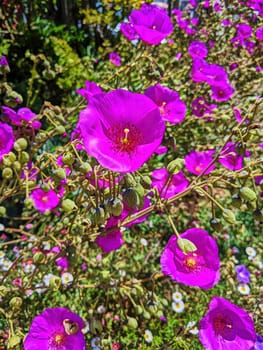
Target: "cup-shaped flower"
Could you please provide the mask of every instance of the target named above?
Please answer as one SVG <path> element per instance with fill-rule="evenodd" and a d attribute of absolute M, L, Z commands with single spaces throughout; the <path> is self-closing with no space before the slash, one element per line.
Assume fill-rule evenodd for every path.
<path fill-rule="evenodd" d="M 211 299 L 207 313 L 200 321 L 199 339 L 206 350 L 235 350 L 239 349 L 250 350 L 254 349 L 256 338 L 256 333 L 254 328 L 254 324 L 252 319 L 246 311 L 227 300 L 218 296 L 216 296 Z"/>
<path fill-rule="evenodd" d="M 80 331 L 86 325 L 78 314 L 74 313 L 67 309 L 62 307 L 56 307 L 54 308 L 49 308 L 44 311 L 33 319 L 29 332 L 24 341 L 24 349 L 27 350 L 78 350 L 86 350 L 84 334 Z"/>
<path fill-rule="evenodd" d="M 192 101 L 192 112 L 196 117 L 200 117 L 207 116 L 211 115 L 213 111 L 217 106 L 214 104 L 208 104 L 208 103 L 205 97 L 201 96 L 196 98 Z M 205 119 L 211 120 L 210 116 Z"/>
<path fill-rule="evenodd" d="M 95 242 L 96 242 L 98 246 L 100 246 L 102 250 L 106 253 L 119 249 L 123 244 L 124 243 L 121 232 L 120 228 L 116 227 L 117 228 L 111 231 L 110 231 L 105 235 L 101 235 L 97 237 Z M 108 221 L 106 227 L 106 229 L 112 229 L 110 228 L 118 225 L 118 219 L 113 217 L 111 217 Z"/>
<path fill-rule="evenodd" d="M 167 121 L 173 124 L 179 124 L 184 120 L 187 108 L 185 103 L 182 101 L 180 99 L 178 92 L 172 90 L 167 87 L 163 86 L 157 83 L 156 85 L 148 87 L 145 92 L 145 95 L 152 99 L 156 103 L 159 108 L 163 120 Z"/>
<path fill-rule="evenodd" d="M 212 86 L 211 89 L 211 98 L 217 101 L 222 102 L 229 100 L 231 98 L 235 91 L 230 84 L 226 82 L 219 85 Z"/>
<path fill-rule="evenodd" d="M 152 45 L 157 45 L 173 31 L 173 25 L 170 18 L 165 10 L 158 7 L 154 5 L 143 5 L 140 10 L 133 10 L 129 16 L 129 20 L 140 39 L 146 43 Z"/>
<path fill-rule="evenodd" d="M 38 189 L 33 190 L 30 196 L 32 198 L 35 208 L 41 212 L 44 213 L 48 210 L 50 210 L 56 207 L 59 203 L 59 197 L 56 192 L 52 189 L 50 189 L 47 192 L 40 188 L 36 188 Z"/>
<path fill-rule="evenodd" d="M 243 156 L 239 155 L 236 150 L 236 144 L 232 142 L 228 142 L 225 146 L 221 153 L 221 154 L 218 160 L 221 165 L 230 170 L 238 170 L 242 168 L 243 164 Z M 248 154 L 249 153 L 245 154 L 248 155 Z"/>
<path fill-rule="evenodd" d="M 213 238 L 209 236 L 208 232 L 199 228 L 190 228 L 180 235 L 181 238 L 189 240 L 195 245 L 197 249 L 187 254 L 182 252 L 178 246 L 177 237 L 173 235 L 169 240 L 161 256 L 161 264 L 162 272 L 166 275 L 170 275 L 172 279 L 180 283 L 191 286 L 197 286 L 203 289 L 208 289 L 213 287 L 220 280 L 220 273 L 219 271 L 220 263 L 217 244 Z"/>
<path fill-rule="evenodd" d="M 12 148 L 14 144 L 15 140 L 13 132 L 13 130 L 9 125 L 4 123 L 0 123 L 0 161 L 2 160 L 2 156 L 8 153 Z"/>
<path fill-rule="evenodd" d="M 24 107 L 19 109 L 18 110 L 17 112 L 11 108 L 6 106 L 1 106 L 4 116 L 7 116 L 13 124 L 18 126 L 27 125 L 32 127 L 36 129 L 39 129 L 42 125 L 40 121 L 36 119 L 37 115 L 28 108 Z"/>
<path fill-rule="evenodd" d="M 121 56 L 114 52 L 111 52 L 109 55 L 109 59 L 112 64 L 116 66 L 121 66 Z"/>
<path fill-rule="evenodd" d="M 91 82 L 87 80 L 85 82 L 85 88 L 83 88 L 76 90 L 77 93 L 83 96 L 86 100 L 87 102 L 93 96 L 97 94 L 99 94 L 103 92 L 100 86 L 95 83 L 96 82 Z"/>
<path fill-rule="evenodd" d="M 209 150 L 207 151 L 200 152 L 192 151 L 187 155 L 185 157 L 185 166 L 188 171 L 196 175 L 197 175 L 201 174 L 205 169 L 204 175 L 208 175 L 211 171 L 215 169 L 215 165 L 211 165 L 208 169 L 207 166 L 211 163 L 213 159 L 212 156 L 214 152 L 214 150 Z"/>
<path fill-rule="evenodd" d="M 135 171 L 141 167 L 151 156 L 161 143 L 163 136 L 165 127 L 158 108 L 154 102 L 146 96 L 120 89 L 110 92 L 92 97 L 87 108 L 80 113 L 79 126 L 83 138 L 84 146 L 88 154 L 96 158 L 101 165 L 111 170 L 122 173 Z"/>
<path fill-rule="evenodd" d="M 194 41 L 189 45 L 188 50 L 189 55 L 193 58 L 195 57 L 204 58 L 207 56 L 208 52 L 207 48 L 205 44 L 205 43 L 198 41 Z"/>

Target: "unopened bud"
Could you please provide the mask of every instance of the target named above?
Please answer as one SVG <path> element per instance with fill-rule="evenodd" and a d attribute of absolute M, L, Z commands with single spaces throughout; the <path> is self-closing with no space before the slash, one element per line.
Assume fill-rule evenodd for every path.
<path fill-rule="evenodd" d="M 231 224 L 236 224 L 236 219 L 234 214 L 231 210 L 227 209 L 224 209 L 222 215 L 225 221 Z"/>
<path fill-rule="evenodd" d="M 140 180 L 142 186 L 146 189 L 150 189 L 151 187 L 152 180 L 150 180 L 152 179 L 148 176 L 145 175 L 141 177 Z"/>
<path fill-rule="evenodd" d="M 118 216 L 122 214 L 123 208 L 123 204 L 121 200 L 117 198 L 115 199 L 114 200 L 110 202 L 110 210 L 113 216 Z"/>
<path fill-rule="evenodd" d="M 253 190 L 248 187 L 245 187 L 241 188 L 239 192 L 241 197 L 242 198 L 247 201 L 252 202 L 256 200 L 257 199 L 257 195 Z"/>
<path fill-rule="evenodd" d="M 13 176 L 13 170 L 11 168 L 7 167 L 8 168 L 4 168 L 2 172 L 2 177 L 5 179 L 11 179 Z"/>
<path fill-rule="evenodd" d="M 177 159 L 176 159 L 168 163 L 167 168 L 167 170 L 171 175 L 174 174 L 178 173 L 184 166 L 184 159 L 179 158 Z"/>
<path fill-rule="evenodd" d="M 129 174 L 124 175 L 123 179 L 120 181 L 120 185 L 126 188 L 132 187 L 136 186 L 136 182 L 134 178 L 131 174 L 127 173 Z"/>
<path fill-rule="evenodd" d="M 74 162 L 74 156 L 70 153 L 68 152 L 64 154 L 62 160 L 64 164 L 71 166 Z"/>
<path fill-rule="evenodd" d="M 143 315 L 142 315 L 144 319 L 148 319 L 147 320 L 151 319 L 151 315 L 148 311 L 144 310 L 143 313 Z"/>
<path fill-rule="evenodd" d="M 16 310 L 20 309 L 22 305 L 22 299 L 19 297 L 14 297 L 9 301 L 9 305 L 11 309 Z"/>
<path fill-rule="evenodd" d="M 129 317 L 128 315 L 127 320 L 127 325 L 129 328 L 136 329 L 138 328 L 138 323 L 136 319 L 132 317 Z"/>
<path fill-rule="evenodd" d="M 53 175 L 54 178 L 58 180 L 61 180 L 66 178 L 66 173 L 64 169 L 62 168 L 58 168 L 54 170 L 52 175 Z"/>
<path fill-rule="evenodd" d="M 69 199 L 66 199 L 62 201 L 61 205 L 63 209 L 66 213 L 68 213 L 75 209 L 76 207 L 76 206 L 75 202 Z"/>
<path fill-rule="evenodd" d="M 132 188 L 128 188 L 123 194 L 123 198 L 125 202 L 128 206 L 128 207 L 132 209 L 139 205 L 140 201 L 140 199 L 138 193 Z"/>
<path fill-rule="evenodd" d="M 105 212 L 103 208 L 99 207 L 95 208 L 92 208 L 91 211 L 90 218 L 92 223 L 96 225 L 100 225 L 105 223 L 106 219 Z"/>
<path fill-rule="evenodd" d="M 21 163 L 19 161 L 15 161 L 13 164 L 13 168 L 17 171 L 19 172 L 21 169 Z"/>
<path fill-rule="evenodd" d="M 242 206 L 242 201 L 239 195 L 240 194 L 234 194 L 232 197 L 232 205 L 236 208 L 240 208 L 241 204 Z"/>
<path fill-rule="evenodd" d="M 20 156 L 20 160 L 22 164 L 28 163 L 30 158 L 28 153 L 24 151 L 22 151 Z"/>
<path fill-rule="evenodd" d="M 44 262 L 46 258 L 45 254 L 40 251 L 36 252 L 33 256 L 33 259 L 34 263 L 44 263 Z"/>
<path fill-rule="evenodd" d="M 187 239 L 183 238 L 178 238 L 177 242 L 178 246 L 183 253 L 187 254 L 196 250 L 197 250 L 197 248 L 194 243 Z"/>
<path fill-rule="evenodd" d="M 54 276 L 50 279 L 49 284 L 50 288 L 53 290 L 58 290 L 60 288 L 62 281 L 61 283 L 61 278 L 57 276 Z"/>
<path fill-rule="evenodd" d="M 21 337 L 15 334 L 14 334 L 10 336 L 8 340 L 8 349 L 16 348 L 20 343 L 22 339 Z"/>
<path fill-rule="evenodd" d="M 220 231 L 223 227 L 223 226 L 219 218 L 213 218 L 210 220 L 210 224 L 212 228 L 216 231 Z"/>
<path fill-rule="evenodd" d="M 92 171 L 92 168 L 90 164 L 86 162 L 85 162 L 81 164 L 79 168 L 79 170 L 82 174 L 86 175 L 88 173 Z"/>
<path fill-rule="evenodd" d="M 138 316 L 139 315 L 143 313 L 143 309 L 140 305 L 136 305 L 135 308 L 135 312 Z"/>
<path fill-rule="evenodd" d="M 14 144 L 14 149 L 19 152 L 20 151 L 25 150 L 27 148 L 28 144 L 27 140 L 24 138 L 19 138 L 19 140 L 18 138 Z"/>
<path fill-rule="evenodd" d="M 92 319 L 90 322 L 90 332 L 93 334 L 100 334 L 102 330 L 102 325 L 100 321 L 96 319 Z"/>
<path fill-rule="evenodd" d="M 57 125 L 59 126 L 56 126 L 56 132 L 60 135 L 64 134 L 66 131 L 65 127 L 61 125 Z"/>
<path fill-rule="evenodd" d="M 6 208 L 2 206 L 0 206 L 0 217 L 2 217 L 6 216 Z"/>
<path fill-rule="evenodd" d="M 9 152 L 7 155 L 7 156 L 11 162 L 14 162 L 16 160 L 16 156 L 13 152 Z"/>

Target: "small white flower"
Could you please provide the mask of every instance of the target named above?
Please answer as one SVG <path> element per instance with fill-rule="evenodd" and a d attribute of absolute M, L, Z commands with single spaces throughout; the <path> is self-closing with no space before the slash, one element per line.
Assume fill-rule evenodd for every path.
<path fill-rule="evenodd" d="M 194 335 L 197 335 L 199 332 L 199 328 L 198 330 L 197 326 L 195 326 L 197 322 L 195 321 L 192 321 L 188 322 L 188 323 L 186 327 L 186 330 L 190 333 Z"/>
<path fill-rule="evenodd" d="M 97 312 L 100 314 L 104 314 L 106 311 L 106 309 L 104 305 L 101 305 L 97 307 Z"/>
<path fill-rule="evenodd" d="M 5 227 L 4 225 L 0 223 L 0 231 L 4 231 Z"/>
<path fill-rule="evenodd" d="M 250 291 L 250 286 L 249 288 L 248 284 L 242 283 L 240 284 L 239 284 L 237 288 L 240 294 L 245 295 L 249 295 Z"/>
<path fill-rule="evenodd" d="M 148 245 L 148 241 L 144 238 L 140 238 L 142 239 L 140 241 L 143 246 L 147 246 Z"/>
<path fill-rule="evenodd" d="M 117 272 L 119 272 L 120 277 L 125 277 L 126 275 L 126 271 L 122 269 L 121 269 Z"/>
<path fill-rule="evenodd" d="M 50 281 L 54 276 L 54 274 L 50 273 L 45 275 L 44 274 L 43 279 L 44 285 L 48 287 L 50 283 Z"/>
<path fill-rule="evenodd" d="M 89 332 L 90 328 L 89 322 L 85 322 L 85 325 L 83 329 L 82 328 L 82 333 L 86 334 L 87 333 Z"/>
<path fill-rule="evenodd" d="M 61 277 L 61 281 L 63 285 L 65 285 L 70 284 L 73 280 L 73 275 L 70 273 L 68 272 L 66 272 L 62 274 Z"/>
<path fill-rule="evenodd" d="M 172 295 L 172 299 L 176 302 L 178 302 L 182 300 L 183 299 L 183 295 L 179 292 L 174 292 Z"/>
<path fill-rule="evenodd" d="M 50 242 L 46 241 L 44 241 L 43 243 L 42 241 L 43 247 L 44 245 L 43 250 L 50 250 L 51 248 Z"/>
<path fill-rule="evenodd" d="M 102 349 L 100 347 L 100 338 L 98 337 L 96 337 L 92 339 L 91 342 L 91 346 L 93 350 L 98 350 Z"/>
<path fill-rule="evenodd" d="M 34 271 L 36 267 L 34 264 L 27 264 L 24 268 L 24 272 L 29 273 L 35 272 Z"/>
<path fill-rule="evenodd" d="M 7 271 L 11 268 L 12 264 L 12 263 L 9 259 L 5 259 L 5 258 L 1 260 L 1 264 L 2 268 L 3 271 Z"/>
<path fill-rule="evenodd" d="M 153 336 L 151 331 L 149 330 L 145 330 L 144 337 L 144 338 L 147 343 L 151 343 L 153 339 Z"/>
<path fill-rule="evenodd" d="M 0 261 L 3 257 L 4 259 L 5 253 L 4 251 L 0 251 Z"/>
<path fill-rule="evenodd" d="M 183 301 L 179 301 L 177 302 L 173 302 L 172 304 L 172 308 L 176 313 L 180 313 L 183 312 L 185 307 Z"/>
<path fill-rule="evenodd" d="M 255 249 L 252 247 L 247 247 L 245 250 L 247 255 L 252 258 L 253 258 L 255 257 L 257 253 Z"/>

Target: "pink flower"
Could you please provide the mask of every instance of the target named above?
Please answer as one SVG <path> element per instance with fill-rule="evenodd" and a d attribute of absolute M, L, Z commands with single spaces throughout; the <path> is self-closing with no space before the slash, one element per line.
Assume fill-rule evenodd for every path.
<path fill-rule="evenodd" d="M 82 95 L 88 102 L 91 97 L 101 93 L 103 93 L 103 92 L 100 86 L 98 86 L 95 82 L 91 82 L 87 80 L 85 82 L 85 88 L 83 88 L 76 90 L 77 93 L 81 95 Z"/>
<path fill-rule="evenodd" d="M 33 190 L 30 196 L 30 198 L 32 198 L 35 208 L 41 212 L 44 213 L 48 210 L 52 210 L 54 208 L 58 205 L 60 200 L 56 192 L 52 189 L 51 189 L 47 192 L 40 188 Z"/>
<path fill-rule="evenodd" d="M 189 45 L 188 50 L 189 55 L 193 58 L 195 57 L 204 58 L 207 56 L 208 52 L 207 48 L 205 44 L 205 43 L 198 41 L 194 41 Z"/>
<path fill-rule="evenodd" d="M 261 41 L 263 41 L 263 26 L 262 26 L 258 28 L 255 33 L 257 39 Z"/>
<path fill-rule="evenodd" d="M 213 159 L 212 155 L 214 154 L 214 150 L 210 150 L 201 152 L 192 151 L 187 155 L 185 157 L 185 166 L 188 171 L 196 175 L 198 175 L 202 173 L 212 161 Z M 215 165 L 211 165 L 204 173 L 204 175 L 208 175 L 211 171 L 215 169 Z"/>
<path fill-rule="evenodd" d="M 0 121 L 0 161 L 2 160 L 2 156 L 9 153 L 10 151 L 13 147 L 15 140 L 14 134 L 13 133 L 13 129 L 7 124 L 1 123 Z"/>
<path fill-rule="evenodd" d="M 116 230 L 110 231 L 105 235 L 101 235 L 97 237 L 95 241 L 102 249 L 105 253 L 107 253 L 116 250 L 120 248 L 124 242 L 119 228 L 114 229 Z M 118 219 L 113 217 L 111 217 L 108 221 L 106 227 L 106 229 L 110 229 L 112 227 L 117 225 L 118 223 Z"/>
<path fill-rule="evenodd" d="M 203 289 L 207 289 L 211 288 L 216 284 L 217 284 L 220 278 L 220 274 L 219 270 L 220 264 L 218 249 L 216 242 L 205 230 L 198 228 L 191 228 L 180 234 L 180 238 L 189 240 L 189 241 L 193 242 L 197 249 L 190 253 L 186 253 L 182 252 L 178 245 L 178 240 L 175 235 L 171 236 L 161 256 L 161 264 L 162 272 L 166 275 L 170 275 L 172 279 L 180 283 L 191 286 L 197 286 Z"/>
<path fill-rule="evenodd" d="M 138 39 L 138 35 L 132 24 L 126 23 L 121 23 L 120 29 L 123 35 L 129 40 L 133 40 Z"/>
<path fill-rule="evenodd" d="M 91 99 L 88 107 L 80 113 L 79 126 L 82 135 L 85 148 L 88 154 L 96 158 L 100 164 L 106 168 L 122 173 L 134 171 L 138 170 L 151 156 L 161 143 L 163 136 L 165 127 L 159 111 L 156 105 L 151 99 L 146 96 L 120 89 L 95 96 Z"/>
<path fill-rule="evenodd" d="M 121 59 L 120 55 L 116 54 L 118 53 L 112 52 L 109 55 L 109 59 L 112 64 L 116 66 L 121 66 Z"/>
<path fill-rule="evenodd" d="M 148 87 L 145 92 L 145 95 L 152 99 L 156 103 L 159 108 L 163 120 L 167 121 L 173 124 L 178 124 L 184 121 L 186 111 L 186 104 L 182 101 L 180 99 L 178 92 L 172 90 L 167 87 L 163 86 L 157 83 L 156 85 Z"/>
<path fill-rule="evenodd" d="M 229 100 L 231 98 L 235 91 L 230 84 L 226 83 L 224 83 L 224 84 L 216 86 L 212 86 L 211 91 L 212 91 L 211 98 L 217 101 L 222 102 Z"/>
<path fill-rule="evenodd" d="M 243 166 L 243 157 L 237 153 L 236 149 L 236 145 L 232 142 L 228 142 L 222 151 L 218 161 L 222 165 L 226 168 L 230 170 L 238 170 L 242 168 Z"/>
<path fill-rule="evenodd" d="M 12 123 L 13 124 L 19 126 L 27 125 L 34 128 L 35 129 L 40 129 L 42 125 L 40 121 L 36 120 L 37 116 L 37 115 L 28 108 L 19 108 L 17 112 L 11 108 L 10 108 L 6 106 L 2 106 L 3 114 L 9 118 Z"/>

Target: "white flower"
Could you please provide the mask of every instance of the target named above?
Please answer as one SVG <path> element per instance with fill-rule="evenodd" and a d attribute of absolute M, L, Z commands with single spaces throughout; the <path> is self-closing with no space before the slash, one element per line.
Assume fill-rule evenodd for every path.
<path fill-rule="evenodd" d="M 42 241 L 43 247 L 44 245 L 43 250 L 50 250 L 51 248 L 50 242 L 46 241 L 44 241 L 43 243 Z"/>
<path fill-rule="evenodd" d="M 147 343 L 151 343 L 153 339 L 153 336 L 151 331 L 149 330 L 145 330 L 144 337 L 144 338 Z"/>
<path fill-rule="evenodd" d="M 5 256 L 5 252 L 4 251 L 0 251 L 0 260 Z"/>
<path fill-rule="evenodd" d="M 4 225 L 0 223 L 0 231 L 4 231 L 5 227 Z"/>
<path fill-rule="evenodd" d="M 177 302 L 173 302 L 172 304 L 172 308 L 176 313 L 180 313 L 184 311 L 184 305 L 183 301 L 179 301 Z"/>
<path fill-rule="evenodd" d="M 119 272 L 120 277 L 125 277 L 126 275 L 126 271 L 121 269 L 117 272 Z"/>
<path fill-rule="evenodd" d="M 172 299 L 176 302 L 178 302 L 182 300 L 183 299 L 183 295 L 179 292 L 174 292 L 172 295 Z"/>
<path fill-rule="evenodd" d="M 70 284 L 73 280 L 73 275 L 70 273 L 68 272 L 66 272 L 62 274 L 61 277 L 61 281 L 63 285 L 65 285 Z"/>
<path fill-rule="evenodd" d="M 239 284 L 237 288 L 240 294 L 245 295 L 249 295 L 250 291 L 250 286 L 249 288 L 248 284 L 242 283 L 240 284 Z"/>
<path fill-rule="evenodd" d="M 24 268 L 24 272 L 28 273 L 32 273 L 35 269 L 37 267 L 33 264 L 27 264 Z"/>
<path fill-rule="evenodd" d="M 142 239 L 140 241 L 143 246 L 147 246 L 148 245 L 148 241 L 144 238 L 140 238 Z"/>
<path fill-rule="evenodd" d="M 190 333 L 194 335 L 197 335 L 199 332 L 199 328 L 198 330 L 197 326 L 195 326 L 197 322 L 195 321 L 192 321 L 188 322 L 188 323 L 186 327 L 186 330 Z"/>
<path fill-rule="evenodd" d="M 253 258 L 255 257 L 257 253 L 255 249 L 252 247 L 248 247 L 245 249 L 247 256 L 248 254 L 249 258 Z"/>
<path fill-rule="evenodd" d="M 99 305 L 97 308 L 97 312 L 100 314 L 102 314 L 106 312 L 106 309 L 104 305 Z"/>
<path fill-rule="evenodd" d="M 6 258 L 2 259 L 1 258 L 1 263 L 2 269 L 3 271 L 7 271 L 11 268 L 12 264 L 12 262 L 8 259 L 4 259 Z"/>
<path fill-rule="evenodd" d="M 89 332 L 90 328 L 89 322 L 85 322 L 85 325 L 83 329 L 82 328 L 82 333 L 86 334 L 87 333 Z"/>
<path fill-rule="evenodd" d="M 44 285 L 48 287 L 50 283 L 50 281 L 54 276 L 54 274 L 50 273 L 45 275 L 44 274 L 43 279 Z"/>
<path fill-rule="evenodd" d="M 92 339 L 91 342 L 91 346 L 93 350 L 98 350 L 102 349 L 100 347 L 100 338 L 98 337 L 96 337 Z"/>

